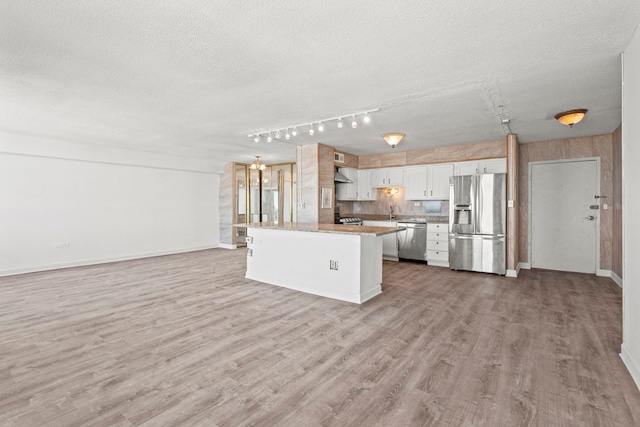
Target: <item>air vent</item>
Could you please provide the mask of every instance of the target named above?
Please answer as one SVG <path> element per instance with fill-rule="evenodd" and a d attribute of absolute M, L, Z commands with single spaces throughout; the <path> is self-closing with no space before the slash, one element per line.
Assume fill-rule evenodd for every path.
<path fill-rule="evenodd" d="M 344 154 L 342 153 L 335 152 L 334 155 L 334 161 L 338 163 L 344 163 Z"/>

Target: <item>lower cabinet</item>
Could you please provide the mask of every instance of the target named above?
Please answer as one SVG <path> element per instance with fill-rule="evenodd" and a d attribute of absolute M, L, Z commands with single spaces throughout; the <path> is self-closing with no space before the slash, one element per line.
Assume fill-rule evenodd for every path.
<path fill-rule="evenodd" d="M 445 267 L 449 267 L 448 237 L 449 227 L 449 223 L 427 223 L 427 261 L 428 265 L 440 266 Z"/>
<path fill-rule="evenodd" d="M 383 259 L 388 260 L 395 261 L 399 261 L 398 252 L 398 246 L 397 233 L 390 233 L 382 236 L 383 240 Z M 397 222 L 387 221 L 373 221 L 365 220 L 363 222 L 363 226 L 395 227 L 397 227 Z"/>

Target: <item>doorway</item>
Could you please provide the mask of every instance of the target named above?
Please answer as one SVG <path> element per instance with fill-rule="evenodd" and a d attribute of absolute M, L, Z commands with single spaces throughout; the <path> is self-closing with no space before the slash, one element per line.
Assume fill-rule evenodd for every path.
<path fill-rule="evenodd" d="M 599 266 L 600 241 L 599 237 L 600 221 L 599 216 L 600 160 L 596 158 L 539 162 L 529 163 L 529 241 L 531 267 L 545 269 L 595 274 Z"/>

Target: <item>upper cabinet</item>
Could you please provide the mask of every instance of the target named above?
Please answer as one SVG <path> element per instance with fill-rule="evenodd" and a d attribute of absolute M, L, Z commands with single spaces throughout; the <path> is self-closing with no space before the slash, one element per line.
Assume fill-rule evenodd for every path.
<path fill-rule="evenodd" d="M 371 169 L 372 173 L 371 172 L 372 186 L 375 188 L 379 188 L 400 186 L 404 186 L 404 168 L 400 167 L 396 167 L 392 168 L 387 168 Z"/>
<path fill-rule="evenodd" d="M 377 196 L 376 189 L 371 187 L 371 170 L 359 170 L 352 168 L 338 168 L 339 172 L 352 181 L 352 183 L 336 183 L 336 200 L 343 201 L 365 201 L 376 200 Z"/>
<path fill-rule="evenodd" d="M 506 158 L 497 158 L 495 159 L 490 159 L 475 161 L 458 162 L 454 164 L 455 166 L 454 172 L 455 176 L 491 173 L 506 173 L 507 169 L 506 164 Z"/>
<path fill-rule="evenodd" d="M 338 171 L 343 175 L 352 181 L 352 183 L 335 183 L 336 191 L 336 199 L 343 201 L 352 200 L 356 200 L 358 191 L 358 170 L 353 168 L 339 168 Z"/>
<path fill-rule="evenodd" d="M 453 175 L 454 167 L 452 163 L 405 167 L 405 200 L 445 200 L 449 198 L 449 178 Z"/>
<path fill-rule="evenodd" d="M 428 165 L 428 199 L 439 200 L 444 200 L 449 199 L 449 182 L 450 178 L 454 173 L 454 164 L 450 163 L 445 163 L 441 164 Z"/>
<path fill-rule="evenodd" d="M 358 189 L 356 197 L 358 199 L 356 200 L 367 201 L 377 200 L 377 193 L 376 189 L 372 185 L 372 170 L 368 169 L 369 170 L 358 170 Z"/>
<path fill-rule="evenodd" d="M 428 197 L 427 173 L 428 166 L 414 166 L 405 168 L 405 190 L 404 192 L 405 200 L 426 200 Z"/>

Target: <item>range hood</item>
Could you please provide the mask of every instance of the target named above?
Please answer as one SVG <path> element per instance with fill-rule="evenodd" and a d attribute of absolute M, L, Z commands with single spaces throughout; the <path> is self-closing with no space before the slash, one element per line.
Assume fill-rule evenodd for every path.
<path fill-rule="evenodd" d="M 354 181 L 352 181 L 348 178 L 342 174 L 338 171 L 338 168 L 335 168 L 334 173 L 334 181 L 340 183 L 351 183 Z"/>

